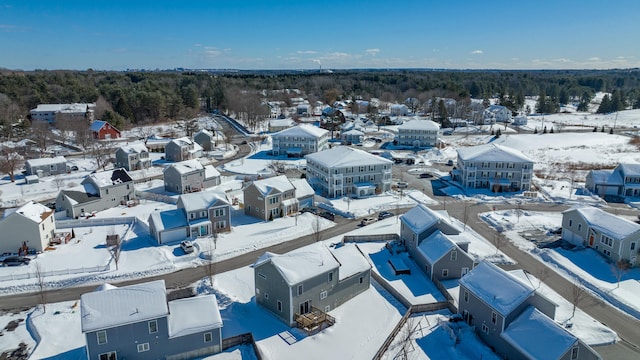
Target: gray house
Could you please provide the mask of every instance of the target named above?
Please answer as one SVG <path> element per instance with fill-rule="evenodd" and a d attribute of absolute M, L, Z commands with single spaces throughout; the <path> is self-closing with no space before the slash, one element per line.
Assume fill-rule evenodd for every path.
<path fill-rule="evenodd" d="M 592 248 L 615 263 L 620 260 L 628 260 L 631 266 L 636 266 L 640 264 L 638 253 L 640 245 L 640 225 L 597 208 L 591 207 L 571 208 L 563 212 L 562 229 L 562 238 L 571 243 Z"/>
<path fill-rule="evenodd" d="M 167 161 L 178 162 L 194 159 L 196 159 L 202 156 L 202 147 L 198 144 L 186 137 L 181 137 L 183 138 L 174 139 L 167 143 L 165 147 L 165 158 Z"/>
<path fill-rule="evenodd" d="M 194 135 L 194 142 L 200 145 L 204 151 L 212 151 L 215 146 L 215 134 L 205 129 L 202 129 Z"/>
<path fill-rule="evenodd" d="M 129 171 L 148 169 L 151 165 L 151 160 L 149 156 L 149 151 L 143 143 L 133 143 L 131 144 L 125 145 L 118 148 L 115 153 L 116 167 L 124 168 Z"/>
<path fill-rule="evenodd" d="M 219 185 L 221 180 L 219 172 L 211 165 L 204 166 L 196 159 L 192 159 L 172 164 L 165 168 L 163 172 L 164 184 L 165 190 L 171 192 L 181 194 L 200 191 L 205 188 Z"/>
<path fill-rule="evenodd" d="M 602 196 L 606 195 L 629 196 L 640 196 L 640 164 L 619 164 L 612 170 L 592 170 L 588 172 L 586 176 L 585 187 L 594 194 Z"/>
<path fill-rule="evenodd" d="M 467 274 L 474 267 L 474 261 L 467 252 L 469 242 L 465 234 L 454 224 L 450 221 L 445 213 L 437 212 L 423 205 L 419 204 L 400 217 L 401 223 L 401 238 L 415 262 L 423 269 L 430 279 L 444 280 L 460 278 Z"/>
<path fill-rule="evenodd" d="M 96 211 L 101 211 L 118 206 L 135 198 L 134 182 L 125 169 L 120 168 L 108 171 L 93 173 L 86 177 L 78 187 L 70 189 L 61 190 L 56 199 L 56 211 L 65 211 L 68 217 L 75 218 Z"/>
<path fill-rule="evenodd" d="M 294 214 L 299 211 L 299 202 L 296 196 L 296 189 L 285 175 L 254 181 L 243 190 L 244 198 L 244 210 L 245 214 L 259 218 L 263 220 L 272 220 L 276 218 Z"/>
<path fill-rule="evenodd" d="M 318 319 L 328 319 L 324 315 L 369 288 L 371 266 L 355 244 L 348 244 L 331 250 L 321 243 L 314 244 L 280 255 L 267 252 L 254 263 L 255 291 L 256 303 L 270 311 L 277 317 L 290 326 L 297 326 L 305 328 L 316 325 L 322 327 L 323 324 L 314 323 L 312 314 Z"/>
<path fill-rule="evenodd" d="M 460 280 L 459 311 L 466 322 L 475 327 L 477 335 L 501 357 L 511 359 L 600 359 L 599 355 L 588 346 L 554 321 L 556 304 L 537 292 L 532 284 L 513 275 L 488 262 L 482 262 Z"/>
<path fill-rule="evenodd" d="M 87 359 L 109 360 L 128 359 L 188 359 L 206 356 L 220 352 L 222 344 L 222 322 L 215 295 L 209 295 L 175 300 L 168 302 L 164 280 L 157 280 L 150 282 L 120 287 L 105 284 L 93 292 L 82 294 L 81 299 L 81 327 L 86 339 Z"/>
<path fill-rule="evenodd" d="M 40 177 L 62 174 L 67 172 L 67 166 L 66 159 L 62 156 L 58 156 L 53 158 L 44 158 L 32 159 L 26 160 L 25 165 L 26 175 L 36 175 Z"/>
<path fill-rule="evenodd" d="M 186 214 L 183 208 L 153 212 L 149 215 L 148 222 L 150 233 L 158 244 L 168 244 L 173 243 L 187 239 L 189 236 L 189 224 L 187 220 Z"/>

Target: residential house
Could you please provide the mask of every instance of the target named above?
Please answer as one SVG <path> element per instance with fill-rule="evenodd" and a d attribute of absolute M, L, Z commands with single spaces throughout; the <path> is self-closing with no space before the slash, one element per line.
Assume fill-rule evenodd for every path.
<path fill-rule="evenodd" d="M 638 253 L 640 246 L 640 224 L 636 223 L 594 207 L 581 207 L 569 209 L 563 212 L 562 229 L 562 239 L 571 243 L 592 248 L 613 262 L 621 260 L 629 261 L 631 266 L 640 265 Z"/>
<path fill-rule="evenodd" d="M 193 159 L 172 164 L 166 167 L 163 172 L 164 186 L 166 191 L 181 194 L 204 190 L 202 189 L 215 186 L 220 185 L 220 173 L 211 165 L 203 166 L 197 159 Z"/>
<path fill-rule="evenodd" d="M 347 145 L 356 144 L 360 144 L 364 138 L 365 134 L 361 131 L 353 129 L 340 133 L 341 142 Z"/>
<path fill-rule="evenodd" d="M 514 359 L 600 359 L 599 355 L 587 345 L 554 321 L 556 304 L 538 292 L 532 284 L 488 262 L 482 262 L 458 281 L 460 286 L 459 301 L 459 311 L 466 322 L 475 327 L 477 335 L 503 358 Z"/>
<path fill-rule="evenodd" d="M 288 128 L 271 135 L 272 139 L 272 154 L 276 156 L 285 155 L 290 156 L 301 157 L 308 154 L 324 150 L 328 148 L 329 131 L 312 125 L 302 124 L 301 125 Z"/>
<path fill-rule="evenodd" d="M 491 105 L 486 109 L 484 110 L 483 115 L 484 121 L 485 123 L 506 122 L 508 123 L 511 122 L 512 116 L 512 112 L 507 107 L 499 105 Z"/>
<path fill-rule="evenodd" d="M 512 124 L 516 126 L 523 126 L 527 125 L 528 121 L 528 119 L 526 116 L 522 115 L 521 115 L 513 118 L 513 122 Z"/>
<path fill-rule="evenodd" d="M 289 118 L 285 118 L 283 119 L 270 119 L 268 125 L 268 130 L 270 133 L 274 133 L 293 127 L 295 127 L 297 124 L 293 119 Z"/>
<path fill-rule="evenodd" d="M 99 120 L 96 120 L 91 123 L 90 128 L 89 128 L 93 135 L 94 139 L 116 139 L 121 137 L 120 131 L 108 122 Z"/>
<path fill-rule="evenodd" d="M 530 191 L 534 161 L 529 158 L 519 151 L 506 146 L 491 143 L 482 145 L 458 149 L 457 168 L 452 171 L 454 179 L 467 189 L 478 189 L 485 188 L 495 192 L 518 191 Z"/>
<path fill-rule="evenodd" d="M 87 359 L 109 360 L 125 359 L 187 359 L 204 357 L 220 352 L 222 347 L 222 322 L 216 298 L 213 294 L 168 301 L 164 279 L 150 282 L 118 287 L 106 283 L 96 290 L 82 295 L 80 301 L 81 328 L 86 340 L 86 351 Z"/>
<path fill-rule="evenodd" d="M 409 108 L 404 104 L 391 104 L 390 109 L 390 115 L 393 116 L 408 116 L 409 114 Z"/>
<path fill-rule="evenodd" d="M 211 151 L 215 148 L 216 140 L 215 142 L 216 134 L 213 133 L 205 129 L 202 129 L 196 133 L 193 137 L 194 138 L 194 142 L 200 145 L 204 151 Z"/>
<path fill-rule="evenodd" d="M 315 193 L 313 189 L 305 179 L 299 178 L 291 178 L 289 180 L 295 189 L 295 196 L 298 202 L 298 211 L 308 207 L 312 207 L 314 204 L 314 199 Z"/>
<path fill-rule="evenodd" d="M 432 147 L 437 145 L 438 139 L 439 125 L 432 121 L 428 120 L 409 120 L 398 127 L 398 132 L 396 138 L 396 145 L 403 146 L 410 146 L 415 148 L 428 147 Z"/>
<path fill-rule="evenodd" d="M 143 143 L 134 143 L 126 145 L 120 146 L 115 153 L 116 167 L 120 167 L 130 171 L 146 169 L 151 167 L 152 162 L 149 156 L 149 151 Z"/>
<path fill-rule="evenodd" d="M 320 319 L 323 313 L 329 312 L 369 288 L 371 266 L 355 244 L 347 244 L 340 247 L 330 249 L 322 243 L 316 243 L 281 255 L 267 252 L 254 263 L 255 293 L 256 303 L 268 310 L 289 326 L 305 327 L 309 318 L 307 314 L 317 314 Z"/>
<path fill-rule="evenodd" d="M 474 262 L 471 256 L 467 253 L 469 241 L 465 233 L 449 219 L 448 214 L 432 210 L 423 204 L 419 204 L 401 216 L 401 239 L 414 260 L 418 265 L 431 279 L 443 280 L 460 278 L 468 273 L 474 267 Z"/>
<path fill-rule="evenodd" d="M 95 103 L 87 104 L 73 103 L 75 104 L 40 104 L 34 109 L 30 109 L 30 115 L 31 121 L 45 121 L 51 124 L 55 123 L 57 120 L 68 119 L 88 121 L 92 121 Z"/>
<path fill-rule="evenodd" d="M 203 147 L 186 137 L 181 137 L 183 138 L 174 139 L 167 143 L 165 147 L 165 157 L 166 161 L 179 162 L 189 160 L 196 159 L 202 156 Z"/>
<path fill-rule="evenodd" d="M 392 172 L 392 161 L 361 150 L 345 146 L 338 146 L 331 149 L 312 154 L 306 155 L 307 165 L 307 180 L 317 193 L 325 197 L 336 198 L 345 196 L 354 197 L 363 197 L 385 192 L 391 190 Z"/>
<path fill-rule="evenodd" d="M 312 115 L 312 108 L 310 104 L 304 103 L 300 103 L 302 104 L 298 104 L 296 108 L 296 114 L 300 116 L 308 116 Z"/>
<path fill-rule="evenodd" d="M 61 190 L 56 199 L 56 211 L 65 211 L 67 217 L 76 218 L 83 215 L 112 208 L 129 201 L 135 199 L 135 190 L 133 180 L 125 169 L 119 168 L 113 170 L 98 172 L 91 174 L 84 179 L 78 187 L 69 189 Z"/>
<path fill-rule="evenodd" d="M 232 209 L 229 201 L 225 193 L 220 191 L 212 190 L 189 194 L 180 195 L 177 203 L 177 207 L 184 210 L 188 225 L 188 235 L 192 237 L 210 235 L 216 233 L 231 231 L 231 222 L 230 214 Z"/>
<path fill-rule="evenodd" d="M 259 218 L 263 220 L 269 220 L 297 213 L 300 209 L 298 200 L 296 197 L 296 189 L 289 179 L 284 175 L 273 177 L 254 181 L 243 190 L 244 198 L 244 210 L 245 214 Z"/>
<path fill-rule="evenodd" d="M 608 195 L 623 196 L 640 196 L 640 164 L 619 164 L 612 170 L 592 170 L 587 173 L 585 187 L 594 194 L 602 196 Z"/>
<path fill-rule="evenodd" d="M 170 244 L 184 240 L 190 237 L 189 232 L 190 228 L 184 208 L 178 208 L 169 210 L 152 212 L 149 216 L 148 220 L 149 230 L 152 236 L 158 244 Z"/>
<path fill-rule="evenodd" d="M 26 175 L 36 175 L 40 177 L 62 174 L 67 172 L 67 164 L 66 159 L 62 156 L 58 156 L 53 158 L 44 158 L 32 159 L 26 160 L 25 165 Z"/>
<path fill-rule="evenodd" d="M 41 204 L 31 201 L 17 208 L 5 210 L 4 216 L 0 221 L 0 233 L 3 234 L 0 243 L 0 253 L 18 253 L 20 248 L 25 245 L 30 249 L 41 252 L 48 246 L 49 242 L 53 239 L 56 229 L 53 210 Z"/>

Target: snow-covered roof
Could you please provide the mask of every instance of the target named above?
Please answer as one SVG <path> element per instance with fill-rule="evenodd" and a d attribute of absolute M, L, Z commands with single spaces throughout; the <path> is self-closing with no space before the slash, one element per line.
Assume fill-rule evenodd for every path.
<path fill-rule="evenodd" d="M 149 217 L 149 224 L 153 223 L 156 231 L 158 232 L 162 231 L 166 229 L 171 229 L 184 227 L 188 225 L 186 214 L 183 208 L 161 211 L 152 212 Z"/>
<path fill-rule="evenodd" d="M 573 347 L 578 342 L 577 338 L 565 330 L 551 319 L 532 306 L 530 306 L 511 322 L 508 327 L 504 330 L 500 336 L 515 348 L 528 359 L 559 359 Z"/>
<path fill-rule="evenodd" d="M 443 222 L 448 224 L 454 226 L 448 218 L 443 214 L 433 210 L 423 204 L 419 204 L 400 217 L 401 221 L 407 225 L 414 233 L 419 234 L 438 223 L 439 222 Z"/>
<path fill-rule="evenodd" d="M 263 195 L 268 195 L 274 189 L 283 192 L 291 190 L 294 190 L 294 186 L 290 181 L 284 174 L 279 176 L 273 177 L 254 181 L 253 184 L 258 190 Z"/>
<path fill-rule="evenodd" d="M 619 164 L 617 168 L 618 168 L 622 171 L 625 176 L 640 176 L 640 164 Z"/>
<path fill-rule="evenodd" d="M 12 211 L 5 211 L 5 218 L 9 215 L 13 213 L 18 214 L 36 223 L 40 223 L 53 213 L 53 210 L 42 204 L 31 201 Z"/>
<path fill-rule="evenodd" d="M 295 188 L 295 196 L 296 198 L 300 198 L 309 196 L 313 196 L 315 193 L 313 189 L 310 185 L 306 180 L 307 179 L 290 179 L 290 181 Z"/>
<path fill-rule="evenodd" d="M 640 231 L 640 224 L 635 223 L 602 210 L 594 207 L 584 207 L 580 208 L 575 208 L 567 210 L 564 213 L 576 211 L 585 219 L 589 226 L 618 239 L 621 239 Z"/>
<path fill-rule="evenodd" d="M 338 146 L 333 148 L 326 150 L 306 155 L 305 158 L 316 162 L 329 168 L 338 167 L 385 164 L 392 164 L 392 161 L 369 153 L 365 151 L 345 146 Z"/>
<path fill-rule="evenodd" d="M 616 172 L 612 170 L 591 170 L 590 173 L 591 178 L 594 184 L 620 185 L 622 185 L 623 181 L 621 177 L 619 172 Z"/>
<path fill-rule="evenodd" d="M 284 119 L 271 119 L 269 122 L 269 126 L 274 127 L 294 126 L 296 124 L 294 120 L 290 118 L 286 118 Z"/>
<path fill-rule="evenodd" d="M 402 125 L 398 126 L 398 130 L 439 130 L 439 125 L 431 120 L 411 120 L 403 123 Z"/>
<path fill-rule="evenodd" d="M 475 161 L 500 162 L 529 162 L 533 163 L 534 162 L 520 151 L 506 146 L 492 143 L 487 144 L 458 149 L 458 156 L 464 161 L 468 160 Z"/>
<path fill-rule="evenodd" d="M 532 286 L 525 284 L 495 265 L 485 261 L 476 266 L 472 271 L 459 280 L 459 284 L 467 289 L 503 316 L 507 316 L 517 307 L 521 304 L 529 297 L 534 294 L 535 290 Z"/>
<path fill-rule="evenodd" d="M 182 138 L 177 138 L 170 141 L 170 143 L 173 143 L 181 147 L 194 144 L 194 142 L 190 139 L 187 137 L 180 137 Z"/>
<path fill-rule="evenodd" d="M 323 129 L 312 125 L 304 124 L 299 124 L 301 125 L 291 127 L 280 131 L 276 133 L 272 134 L 272 137 L 282 137 L 286 136 L 293 137 L 310 137 L 319 138 L 324 135 L 328 134 L 328 130 Z"/>
<path fill-rule="evenodd" d="M 133 143 L 121 146 L 120 149 L 122 149 L 125 153 L 129 154 L 140 153 L 148 152 L 148 150 L 144 143 L 138 142 L 134 143 Z"/>
<path fill-rule="evenodd" d="M 169 302 L 168 305 L 170 314 L 168 318 L 168 332 L 169 338 L 179 337 L 222 327 L 222 320 L 215 295 L 211 294 L 209 295 L 178 299 Z"/>
<path fill-rule="evenodd" d="M 218 191 L 213 190 L 211 191 L 204 191 L 196 193 L 183 194 L 179 196 L 177 205 L 183 209 L 188 212 L 195 211 L 203 209 L 207 209 L 214 205 L 229 204 L 225 193 Z"/>
<path fill-rule="evenodd" d="M 91 123 L 90 128 L 90 130 L 94 132 L 96 132 L 103 128 L 107 123 L 106 121 L 99 120 L 95 120 Z"/>
<path fill-rule="evenodd" d="M 354 129 L 349 130 L 344 132 L 343 131 L 341 135 L 359 136 L 364 136 L 365 134 L 361 131 Z"/>
<path fill-rule="evenodd" d="M 100 187 L 103 187 L 120 184 L 133 181 L 132 179 L 125 169 L 121 168 L 117 169 L 89 174 L 88 178 L 92 179 L 94 183 Z"/>
<path fill-rule="evenodd" d="M 202 134 L 206 135 L 210 137 L 213 137 L 213 133 L 205 129 L 201 129 L 201 130 L 194 134 L 194 137 L 200 134 Z"/>
<path fill-rule="evenodd" d="M 57 156 L 53 158 L 44 158 L 30 159 L 25 162 L 31 167 L 46 165 L 62 163 L 66 163 L 66 159 L 62 156 Z"/>
<path fill-rule="evenodd" d="M 430 264 L 434 264 L 444 256 L 452 249 L 456 248 L 456 244 L 444 234 L 438 230 L 437 230 L 428 237 L 421 241 L 418 247 L 419 251 L 423 254 Z"/>
<path fill-rule="evenodd" d="M 187 160 L 171 164 L 163 171 L 165 171 L 171 168 L 175 169 L 178 173 L 183 174 L 187 174 L 199 170 L 203 170 L 204 166 L 196 159 L 190 159 L 192 160 Z"/>
<path fill-rule="evenodd" d="M 211 178 L 218 177 L 221 175 L 217 169 L 212 165 L 206 165 L 205 167 L 204 165 L 205 175 L 205 179 L 209 179 Z"/>
<path fill-rule="evenodd" d="M 340 265 L 324 243 L 315 243 L 292 251 L 285 254 L 280 255 L 268 252 L 262 255 L 254 264 L 254 268 L 270 261 L 273 265 L 280 273 L 287 284 L 291 286 L 327 272 L 333 269 L 337 269 Z"/>
<path fill-rule="evenodd" d="M 104 287 L 97 291 L 86 293 L 81 296 L 81 325 L 84 333 L 152 319 L 168 315 L 168 308 L 166 298 L 166 291 L 164 279 L 149 282 L 121 287 L 108 288 Z"/>
<path fill-rule="evenodd" d="M 371 265 L 370 264 L 358 248 L 356 244 L 346 244 L 336 248 L 329 249 L 339 263 L 340 265 L 338 279 L 341 281 L 350 277 L 364 272 L 371 269 Z"/>
<path fill-rule="evenodd" d="M 55 112 L 60 111 L 71 112 L 86 111 L 88 107 L 90 109 L 96 106 L 94 104 L 80 103 L 76 103 L 72 104 L 38 104 L 36 108 L 30 111 L 45 112 Z"/>

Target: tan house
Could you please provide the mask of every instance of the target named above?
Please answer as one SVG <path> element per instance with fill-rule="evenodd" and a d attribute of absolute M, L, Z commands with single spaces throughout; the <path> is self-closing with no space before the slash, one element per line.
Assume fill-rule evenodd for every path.
<path fill-rule="evenodd" d="M 56 228 L 53 214 L 53 210 L 41 204 L 32 201 L 14 210 L 8 209 L 4 218 L 0 220 L 0 232 L 2 235 L 0 242 L 0 253 L 18 253 L 19 248 L 26 244 L 28 248 L 40 252 L 44 250 L 53 238 Z"/>
<path fill-rule="evenodd" d="M 299 211 L 299 202 L 296 196 L 296 189 L 285 175 L 255 181 L 244 189 L 244 208 L 245 214 L 265 220 L 272 220 L 276 218 L 296 213 Z"/>

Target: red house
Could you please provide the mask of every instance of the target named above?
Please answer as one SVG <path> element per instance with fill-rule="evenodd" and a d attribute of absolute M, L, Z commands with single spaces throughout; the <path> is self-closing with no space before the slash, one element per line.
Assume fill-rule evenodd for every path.
<path fill-rule="evenodd" d="M 111 139 L 120 138 L 121 135 L 119 130 L 114 127 L 110 124 L 107 121 L 96 120 L 91 123 L 90 130 L 92 131 L 94 138 L 99 139 Z"/>

